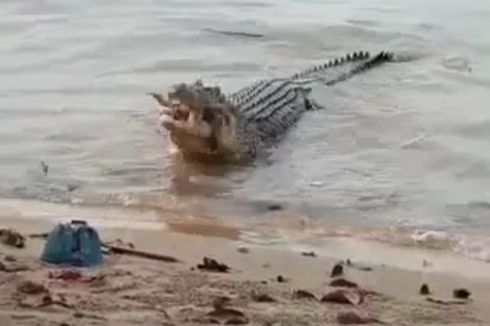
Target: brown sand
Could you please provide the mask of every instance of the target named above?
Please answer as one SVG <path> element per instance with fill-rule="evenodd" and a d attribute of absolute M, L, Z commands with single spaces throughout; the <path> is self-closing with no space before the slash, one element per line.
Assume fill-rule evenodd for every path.
<path fill-rule="evenodd" d="M 80 269 L 83 278 L 68 281 L 52 278 L 61 271 L 73 269 L 44 265 L 38 260 L 44 241 L 40 239 L 28 239 L 26 248 L 18 249 L 0 245 L 0 261 L 9 268 L 28 267 L 25 271 L 12 272 L 0 271 L 0 326 L 36 325 L 205 325 L 246 322 L 250 325 L 338 325 L 338 313 L 352 311 L 365 318 L 374 318 L 388 325 L 490 325 L 487 309 L 490 305 L 490 277 L 485 277 L 486 264 L 473 265 L 482 267 L 481 273 L 471 274 L 411 271 L 382 266 L 372 266 L 372 271 L 363 271 L 353 267 L 344 267 L 345 279 L 355 282 L 364 289 L 377 292 L 364 295 L 362 304 L 354 305 L 319 302 L 322 296 L 336 289 L 329 286 L 331 269 L 335 263 L 333 259 L 320 256 L 310 257 L 281 249 L 250 247 L 248 251 L 239 251 L 235 238 L 238 232 L 230 227 L 217 227 L 199 222 L 195 226 L 170 224 L 170 230 L 144 230 L 100 229 L 100 236 L 106 240 L 119 238 L 133 243 L 137 249 L 174 256 L 181 259 L 183 263 L 166 263 L 128 256 L 109 256 L 101 267 L 90 269 Z M 451 300 L 452 290 L 457 287 L 467 287 L 472 293 L 471 299 L 463 304 L 441 304 L 429 302 L 417 293 L 423 282 L 429 285 L 433 298 Z M 12 227 L 24 234 L 48 231 L 53 226 L 45 221 L 21 219 L 2 219 L 4 227 Z M 195 269 L 205 255 L 231 266 L 230 273 L 215 273 Z M 45 286 L 46 291 L 39 294 L 25 294 L 19 287 L 28 280 Z M 213 302 L 227 297 L 228 306 L 234 310 L 224 310 L 213 314 Z M 292 298 L 294 290 L 309 290 L 318 300 Z M 277 283 L 277 275 L 283 276 L 288 282 Z M 359 291 L 350 289 L 354 299 L 359 298 Z"/>

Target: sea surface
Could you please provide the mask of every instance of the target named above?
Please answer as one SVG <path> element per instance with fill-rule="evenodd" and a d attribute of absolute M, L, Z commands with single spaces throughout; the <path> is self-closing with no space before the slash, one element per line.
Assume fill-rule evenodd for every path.
<path fill-rule="evenodd" d="M 0 197 L 82 205 L 159 208 L 178 207 L 194 212 L 236 217 L 246 225 L 269 225 L 272 231 L 288 225 L 292 215 L 317 234 L 343 232 L 352 236 L 369 236 L 393 243 L 447 240 L 463 253 L 477 259 L 490 259 L 490 2 L 481 0 L 463 1 L 431 0 L 340 0 L 322 1 L 258 0 L 254 1 L 180 0 L 103 0 L 3 0 L 0 4 Z M 169 155 L 167 136 L 158 128 L 156 105 L 146 92 L 160 90 L 173 83 L 202 79 L 232 92 L 259 78 L 286 75 L 356 50 L 391 50 L 411 60 L 388 64 L 333 87 L 316 87 L 313 94 L 327 109 L 306 114 L 269 156 L 244 167 L 210 166 L 179 161 Z M 269 212 L 270 205 L 283 210 Z M 261 237 L 265 239 L 272 233 L 264 232 Z"/>

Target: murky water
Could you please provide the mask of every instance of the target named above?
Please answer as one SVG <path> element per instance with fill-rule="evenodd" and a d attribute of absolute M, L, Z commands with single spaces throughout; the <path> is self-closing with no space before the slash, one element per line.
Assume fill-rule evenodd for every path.
<path fill-rule="evenodd" d="M 471 234 L 490 235 L 490 23 L 490 3 L 486 1 L 401 0 L 309 1 L 174 1 L 14 0 L 0 3 L 0 194 L 4 197 L 24 198 L 85 204 L 162 206 L 180 203 L 261 221 L 266 201 L 278 202 L 320 224 L 385 226 L 400 224 Z M 172 160 L 168 155 L 166 138 L 157 131 L 155 104 L 145 93 L 179 81 L 200 79 L 219 84 L 231 92 L 261 77 L 283 75 L 358 49 L 402 52 L 415 59 L 410 62 L 390 64 L 331 88 L 317 87 L 314 94 L 328 109 L 307 114 L 266 160 L 240 168 L 192 165 Z M 214 33 L 210 29 L 263 34 L 252 38 Z M 41 160 L 49 164 L 48 175 L 42 174 Z"/>

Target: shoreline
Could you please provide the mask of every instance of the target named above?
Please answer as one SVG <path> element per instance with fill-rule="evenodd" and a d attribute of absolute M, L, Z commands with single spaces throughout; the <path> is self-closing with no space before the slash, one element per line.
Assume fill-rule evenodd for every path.
<path fill-rule="evenodd" d="M 268 216 L 270 224 L 248 225 L 243 223 L 243 219 L 230 216 L 223 217 L 206 214 L 194 214 L 184 211 L 178 207 L 158 209 L 152 208 L 109 206 L 82 206 L 30 200 L 0 198 L 0 221 L 19 227 L 32 225 L 49 229 L 59 222 L 66 222 L 71 218 L 84 219 L 97 229 L 112 230 L 129 234 L 134 233 L 139 234 L 146 231 L 172 233 L 224 239 L 252 247 L 274 248 L 293 252 L 304 251 L 314 251 L 321 255 L 334 259 L 343 259 L 347 257 L 363 260 L 367 263 L 376 264 L 387 264 L 393 267 L 415 271 L 428 270 L 423 268 L 423 261 L 429 262 L 432 271 L 456 273 L 465 276 L 486 278 L 490 273 L 490 265 L 487 261 L 471 258 L 451 249 L 443 240 L 439 242 L 435 234 L 435 244 L 431 242 L 431 235 L 427 236 L 429 242 L 395 242 L 385 241 L 377 237 L 356 236 L 356 232 L 352 232 L 335 229 L 331 231 L 305 227 L 305 221 L 287 212 L 283 215 Z"/>
<path fill-rule="evenodd" d="M 108 226 L 88 219 L 89 223 L 95 226 L 104 242 L 118 239 L 133 243 L 138 250 L 173 256 L 184 262 L 176 265 L 157 262 L 129 256 L 107 257 L 105 265 L 94 269 L 110 274 L 121 269 L 132 275 L 121 282 L 127 284 L 139 283 L 136 288 L 127 291 L 139 293 L 149 300 L 160 297 L 162 293 L 150 293 L 151 288 L 156 287 L 167 278 L 179 278 L 182 287 L 198 278 L 208 303 L 189 300 L 196 311 L 207 305 L 209 307 L 211 298 L 229 287 L 243 289 L 247 293 L 266 281 L 265 290 L 280 298 L 283 307 L 277 307 L 271 302 L 272 317 L 280 319 L 281 309 L 294 310 L 294 319 L 314 326 L 320 320 L 336 325 L 336 315 L 346 309 L 343 305 L 328 305 L 328 312 L 323 312 L 324 316 L 313 316 L 301 311 L 311 309 L 311 303 L 288 301 L 287 294 L 296 289 L 307 289 L 319 298 L 329 290 L 330 272 L 335 263 L 340 260 L 351 259 L 355 267 L 345 267 L 345 278 L 358 284 L 363 288 L 380 293 L 384 299 L 366 298 L 369 302 L 352 308 L 359 314 L 374 317 L 394 325 L 437 325 L 451 323 L 458 325 L 483 325 L 490 322 L 490 313 L 485 309 L 490 303 L 490 264 L 471 260 L 448 252 L 415 248 L 401 248 L 350 238 L 330 238 L 314 245 L 294 244 L 252 244 L 241 241 L 238 228 L 200 220 L 185 223 L 148 221 L 136 223 L 137 227 L 128 228 L 126 224 Z M 25 273 L 35 279 L 45 279 L 47 271 L 58 270 L 52 266 L 44 266 L 38 262 L 43 243 L 41 239 L 27 239 L 27 249 L 13 250 L 1 245 L 1 254 L 9 254 L 36 267 Z M 24 234 L 48 232 L 59 220 L 17 216 L 7 217 L 8 211 L 3 211 L 1 218 L 3 227 L 10 227 Z M 449 306 L 427 302 L 418 292 L 422 283 L 428 283 L 435 299 L 452 300 L 452 290 L 461 287 L 469 289 L 473 294 L 466 304 Z M 205 273 L 190 270 L 202 261 L 203 257 L 210 257 L 231 266 L 231 272 L 226 274 Z M 15 325 L 31 325 L 32 320 L 23 324 L 23 319 L 15 319 L 11 304 L 5 298 L 0 300 L 0 319 L 2 325 L 10 325 L 2 320 L 13 320 Z M 192 325 L 177 311 L 172 311 L 175 302 L 165 307 L 171 318 L 168 325 Z M 250 324 L 262 325 L 266 315 L 256 316 L 249 310 L 250 298 L 238 304 L 251 319 Z M 39 325 L 54 325 L 52 321 L 68 318 L 67 311 L 60 311 L 48 316 L 43 314 Z M 152 321 L 157 311 L 151 309 L 145 313 L 154 316 L 144 321 L 137 318 L 127 325 L 163 325 Z M 79 297 L 83 290 L 77 287 L 73 292 L 63 289 L 66 298 Z M 154 270 L 149 282 L 140 281 L 149 265 Z M 99 325 L 124 325 L 114 316 Z M 13 289 L 0 281 L 0 286 L 5 293 L 12 293 Z M 274 280 L 281 274 L 288 282 L 283 284 Z M 302 251 L 315 253 L 315 257 L 303 256 Z M 125 290 L 116 290 L 124 297 L 128 296 Z M 239 302 L 242 294 L 232 291 Z M 355 266 L 370 267 L 369 272 Z M 323 304 L 318 303 L 315 309 L 322 309 Z M 0 273 L 3 279 L 12 275 Z M 397 310 L 399 314 L 391 314 L 390 309 Z M 107 294 L 102 290 L 101 298 Z M 97 295 L 92 300 L 100 300 Z M 55 283 L 54 288 L 59 291 Z"/>

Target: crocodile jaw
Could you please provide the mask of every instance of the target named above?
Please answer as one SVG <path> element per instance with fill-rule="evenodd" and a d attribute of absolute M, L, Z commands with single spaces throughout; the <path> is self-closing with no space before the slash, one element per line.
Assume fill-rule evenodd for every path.
<path fill-rule="evenodd" d="M 194 102 L 192 106 L 178 101 L 173 102 L 169 100 L 166 94 L 150 94 L 158 101 L 159 119 L 159 124 L 168 131 L 169 137 L 174 146 L 182 153 L 192 156 L 205 156 L 228 160 L 229 159 L 236 159 L 236 155 L 238 147 L 235 143 L 235 118 L 231 112 L 222 106 L 199 105 Z"/>

